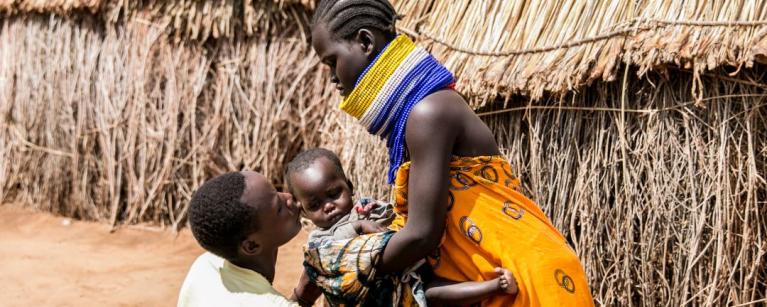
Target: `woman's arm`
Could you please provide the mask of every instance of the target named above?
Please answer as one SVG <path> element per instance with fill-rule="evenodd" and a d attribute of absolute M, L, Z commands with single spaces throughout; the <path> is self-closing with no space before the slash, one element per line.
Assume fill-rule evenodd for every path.
<path fill-rule="evenodd" d="M 404 228 L 395 234 L 390 240 L 383 253 L 382 261 L 378 266 L 379 271 L 384 273 L 400 271 L 431 253 L 438 245 L 444 230 L 447 210 L 447 198 L 449 182 L 449 165 L 455 140 L 460 132 L 460 113 L 465 106 L 465 102 L 459 101 L 460 105 L 444 99 L 457 99 L 453 96 L 436 94 L 426 98 L 413 108 L 408 119 L 405 134 L 411 162 L 408 184 L 408 220 Z"/>

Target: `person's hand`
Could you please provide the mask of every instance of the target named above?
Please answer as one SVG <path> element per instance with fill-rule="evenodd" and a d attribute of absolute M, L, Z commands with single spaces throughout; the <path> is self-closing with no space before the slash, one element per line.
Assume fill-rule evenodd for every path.
<path fill-rule="evenodd" d="M 364 234 L 377 233 L 382 232 L 386 230 L 386 228 L 375 222 L 366 220 L 361 220 L 353 222 L 354 230 L 359 234 Z"/>
<path fill-rule="evenodd" d="M 364 216 L 368 216 L 370 212 L 374 209 L 378 207 L 378 203 L 375 201 L 370 201 L 370 200 L 366 198 L 362 198 L 361 200 L 354 205 L 354 209 L 359 215 Z"/>
<path fill-rule="evenodd" d="M 516 281 L 512 273 L 508 269 L 498 267 L 493 270 L 499 275 L 499 290 L 507 294 L 514 295 L 518 293 L 518 286 Z"/>
<path fill-rule="evenodd" d="M 304 270 L 299 280 L 298 285 L 294 288 L 293 293 L 289 299 L 298 303 L 302 307 L 311 307 L 317 299 L 322 293 L 321 289 L 316 285 L 312 283 L 309 277 L 307 272 Z"/>

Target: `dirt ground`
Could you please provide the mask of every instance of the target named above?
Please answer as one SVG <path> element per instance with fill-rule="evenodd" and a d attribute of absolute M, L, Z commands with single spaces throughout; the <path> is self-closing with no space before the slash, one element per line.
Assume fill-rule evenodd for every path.
<path fill-rule="evenodd" d="M 127 227 L 110 234 L 108 225 L 77 221 L 22 209 L 12 205 L 0 205 L 0 267 L 0 306 L 175 306 L 178 292 L 189 266 L 202 251 L 187 229 L 176 235 L 171 232 L 147 227 Z M 282 293 L 289 295 L 302 269 L 301 245 L 305 242 L 307 234 L 303 231 L 280 251 L 274 285 Z"/>

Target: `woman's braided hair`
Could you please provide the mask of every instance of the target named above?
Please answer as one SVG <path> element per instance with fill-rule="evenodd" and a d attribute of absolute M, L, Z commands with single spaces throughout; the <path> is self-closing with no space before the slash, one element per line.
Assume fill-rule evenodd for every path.
<path fill-rule="evenodd" d="M 359 29 L 364 28 L 372 28 L 377 29 L 386 34 L 395 35 L 395 23 L 400 17 L 388 0 L 322 0 L 318 4 L 312 19 L 312 25 L 316 26 L 320 24 L 325 24 L 328 30 L 334 38 L 347 39 L 356 34 Z"/>

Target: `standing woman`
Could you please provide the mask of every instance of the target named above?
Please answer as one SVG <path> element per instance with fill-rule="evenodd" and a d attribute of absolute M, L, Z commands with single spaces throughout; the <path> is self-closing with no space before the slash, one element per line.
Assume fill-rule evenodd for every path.
<path fill-rule="evenodd" d="M 508 268 L 517 280 L 519 288 L 518 296 L 496 296 L 483 302 L 483 306 L 589 306 L 593 304 L 585 273 L 576 254 L 538 206 L 515 189 L 518 184 L 505 158 L 501 156 L 491 131 L 474 113 L 460 94 L 453 90 L 454 76 L 424 49 L 417 46 L 406 36 L 395 34 L 396 12 L 387 0 L 321 0 L 312 21 L 312 45 L 324 64 L 330 67 L 331 79 L 344 98 L 339 108 L 358 119 L 369 132 L 387 140 L 390 164 L 388 179 L 393 188 L 398 216 L 391 228 L 397 231 L 387 243 L 376 269 L 384 274 L 400 272 L 426 257 L 437 277 L 454 281 L 483 281 L 497 277 L 494 267 Z"/>

